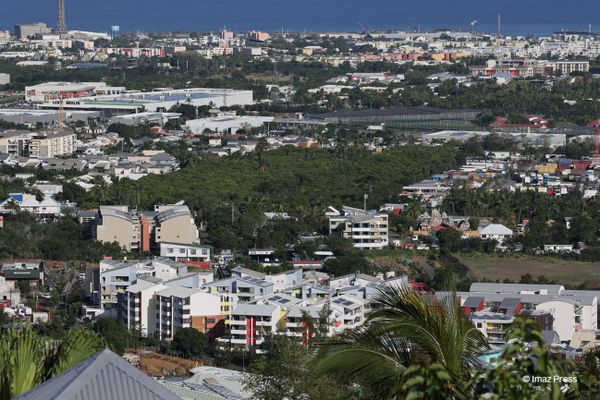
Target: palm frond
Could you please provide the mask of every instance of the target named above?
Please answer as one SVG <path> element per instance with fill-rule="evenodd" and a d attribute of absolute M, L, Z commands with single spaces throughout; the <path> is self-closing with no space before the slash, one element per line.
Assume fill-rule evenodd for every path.
<path fill-rule="evenodd" d="M 344 333 L 328 342 L 323 343 L 317 356 L 315 364 L 318 371 L 341 374 L 358 378 L 382 398 L 401 394 L 396 391 L 401 389 L 404 369 L 412 365 L 426 365 L 439 362 L 456 383 L 458 397 L 466 397 L 470 368 L 479 363 L 478 357 L 489 347 L 483 336 L 464 315 L 458 306 L 455 295 L 448 296 L 445 301 L 430 304 L 418 293 L 406 286 L 393 286 L 382 289 L 373 303 L 373 310 L 369 315 L 367 322 L 362 328 Z"/>
<path fill-rule="evenodd" d="M 62 338 L 51 346 L 46 347 L 44 362 L 44 379 L 48 379 L 69 369 L 106 347 L 103 338 L 93 331 L 80 329 L 71 329 L 64 334 Z"/>

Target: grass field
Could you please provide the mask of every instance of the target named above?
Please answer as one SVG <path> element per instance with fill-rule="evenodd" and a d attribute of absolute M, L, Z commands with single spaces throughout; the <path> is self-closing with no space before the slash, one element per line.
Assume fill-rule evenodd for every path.
<path fill-rule="evenodd" d="M 507 279 L 518 282 L 522 276 L 528 273 L 535 278 L 542 275 L 552 280 L 555 280 L 565 284 L 576 285 L 588 281 L 595 281 L 596 285 L 600 285 L 600 262 L 593 263 L 589 263 L 556 259 L 552 258 L 542 258 L 522 257 L 510 258 L 479 256 L 466 256 L 462 255 L 458 257 L 473 273 L 474 277 L 481 279 L 486 278 L 490 280 L 502 280 Z"/>

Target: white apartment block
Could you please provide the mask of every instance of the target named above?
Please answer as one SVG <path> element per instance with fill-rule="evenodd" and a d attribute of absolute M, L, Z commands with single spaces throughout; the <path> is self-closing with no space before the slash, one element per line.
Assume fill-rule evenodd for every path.
<path fill-rule="evenodd" d="M 186 244 L 162 242 L 160 244 L 160 256 L 172 259 L 176 261 L 189 261 L 206 262 L 211 260 L 211 246 L 203 245 Z"/>
<path fill-rule="evenodd" d="M 100 307 L 112 314 L 117 312 L 118 295 L 123 295 L 129 287 L 137 283 L 138 278 L 153 278 L 159 282 L 173 279 L 181 276 L 187 274 L 187 267 L 168 259 L 160 258 L 156 258 L 152 260 L 140 261 L 136 260 L 128 261 L 104 260 L 100 262 L 98 269 L 98 276 L 99 280 L 96 284 L 92 296 Z"/>
<path fill-rule="evenodd" d="M 168 340 L 172 339 L 177 329 L 186 328 L 195 328 L 199 330 L 204 330 L 207 324 L 206 319 L 211 317 L 213 325 L 217 317 L 221 316 L 221 296 L 208 293 L 200 289 L 193 289 L 179 286 L 175 286 L 161 290 L 156 293 L 155 307 L 154 311 L 155 315 L 155 322 L 154 326 L 150 327 L 149 333 L 162 340 Z"/>
<path fill-rule="evenodd" d="M 382 249 L 387 247 L 389 243 L 388 234 L 388 215 L 384 213 L 369 212 L 359 209 L 348 207 L 343 207 L 341 212 L 330 206 L 326 214 L 329 218 L 329 230 L 330 234 L 335 232 L 352 241 L 353 246 L 360 249 Z"/>
<path fill-rule="evenodd" d="M 550 314 L 553 319 L 553 329 L 558 335 L 561 342 L 569 341 L 574 333 L 583 329 L 598 330 L 598 297 L 600 297 L 600 291 L 580 290 L 567 290 L 561 285 L 511 284 L 487 283 L 473 283 L 469 292 L 459 292 L 455 295 L 460 299 L 462 307 L 475 309 L 478 305 L 494 312 L 499 312 L 508 316 L 512 316 L 525 312 L 530 312 Z M 440 300 L 449 294 L 445 292 L 437 292 L 436 297 Z"/>
<path fill-rule="evenodd" d="M 31 132 L 18 131 L 14 132 L 0 132 L 0 152 L 9 154 L 15 156 L 28 157 L 40 159 L 45 159 L 71 155 L 75 153 L 76 147 L 76 135 L 71 132 Z"/>
<path fill-rule="evenodd" d="M 235 309 L 232 314 L 229 322 L 230 330 L 230 337 L 220 339 L 220 341 L 233 346 L 239 346 L 249 347 L 263 344 L 265 336 L 276 333 L 280 330 L 282 313 L 281 308 L 277 305 L 240 304 Z"/>
<path fill-rule="evenodd" d="M 121 297 L 119 297 L 119 312 L 121 322 L 126 326 L 128 330 L 139 329 L 143 336 L 147 336 L 151 327 L 155 326 L 155 296 L 157 292 L 167 288 L 164 284 L 157 284 L 153 282 L 139 279 L 137 283 L 127 288 Z"/>

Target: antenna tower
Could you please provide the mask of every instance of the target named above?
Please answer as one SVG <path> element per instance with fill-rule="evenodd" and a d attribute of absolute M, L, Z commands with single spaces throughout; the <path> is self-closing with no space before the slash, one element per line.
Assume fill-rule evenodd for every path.
<path fill-rule="evenodd" d="M 56 27 L 57 33 L 62 34 L 66 33 L 66 29 L 65 10 L 65 0 L 58 0 L 58 14 L 57 25 Z"/>

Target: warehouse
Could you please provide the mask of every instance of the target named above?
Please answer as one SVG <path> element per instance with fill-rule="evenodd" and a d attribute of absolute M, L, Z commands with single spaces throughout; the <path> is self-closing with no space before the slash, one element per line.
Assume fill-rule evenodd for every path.
<path fill-rule="evenodd" d="M 210 105 L 215 107 L 234 106 L 240 106 L 253 104 L 253 93 L 249 90 L 217 89 L 193 88 L 189 89 L 169 90 L 158 90 L 150 92 L 129 92 L 116 95 L 105 95 L 66 99 L 63 103 L 64 109 L 87 110 L 115 114 L 127 114 L 141 111 L 156 112 L 166 111 L 177 104 L 188 104 L 196 106 L 203 106 Z M 39 105 L 45 109 L 59 109 L 61 104 L 61 100 L 51 100 Z"/>

